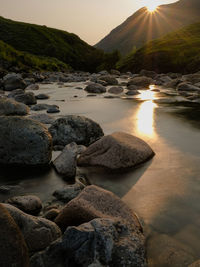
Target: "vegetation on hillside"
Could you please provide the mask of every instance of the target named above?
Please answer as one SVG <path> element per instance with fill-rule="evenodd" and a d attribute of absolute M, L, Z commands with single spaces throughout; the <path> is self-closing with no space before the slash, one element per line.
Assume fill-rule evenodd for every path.
<path fill-rule="evenodd" d="M 137 72 L 143 69 L 153 70 L 159 72 L 186 72 L 184 73 L 193 72 L 200 70 L 200 23 L 195 23 L 180 30 L 169 34 L 159 39 L 152 41 L 148 43 L 144 46 L 133 53 L 122 59 L 118 64 L 118 68 L 122 71 L 130 71 Z"/>

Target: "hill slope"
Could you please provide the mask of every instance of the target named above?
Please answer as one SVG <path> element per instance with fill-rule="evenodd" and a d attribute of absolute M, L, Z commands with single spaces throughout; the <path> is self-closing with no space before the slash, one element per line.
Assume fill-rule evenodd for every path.
<path fill-rule="evenodd" d="M 66 63 L 78 70 L 85 70 L 92 71 L 101 63 L 103 52 L 87 44 L 74 34 L 59 30 L 42 26 L 9 20 L 2 17 L 0 17 L 0 40 L 1 40 L 15 48 L 16 50 L 23 51 L 36 55 L 43 56 L 53 57 Z"/>
<path fill-rule="evenodd" d="M 153 13 L 149 13 L 145 7 L 139 10 L 130 17 L 123 23 L 115 29 L 95 46 L 96 47 L 102 49 L 107 52 L 117 49 L 124 55 L 130 53 L 134 46 L 138 48 L 142 46 L 147 42 L 154 39 L 158 38 L 168 33 L 176 30 L 193 23 L 200 21 L 200 0 L 181 0 L 175 3 L 166 5 L 162 5 Z"/>
<path fill-rule="evenodd" d="M 135 52 L 124 58 L 118 65 L 119 69 L 125 71 L 132 71 L 137 72 L 143 69 L 154 70 L 158 72 L 195 72 L 200 70 L 200 23 L 196 23 L 175 32 L 169 34 L 159 39 L 152 41 L 148 43 L 143 47 L 139 49 Z"/>
<path fill-rule="evenodd" d="M 23 71 L 36 70 L 58 71 L 65 70 L 70 70 L 70 67 L 62 62 L 54 58 L 50 58 L 38 56 L 33 55 L 26 52 L 24 52 L 18 51 L 9 45 L 0 40 L 0 68 L 10 70 L 8 69 L 13 69 L 13 67 L 17 68 Z"/>

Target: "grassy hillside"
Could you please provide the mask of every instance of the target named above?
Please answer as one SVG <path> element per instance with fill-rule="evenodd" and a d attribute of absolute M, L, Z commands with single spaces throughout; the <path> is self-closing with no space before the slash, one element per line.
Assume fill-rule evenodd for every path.
<path fill-rule="evenodd" d="M 5 43 L 2 41 L 0 41 L 0 67 L 4 69 L 13 69 L 11 68 L 16 67 L 22 70 L 26 71 L 33 70 L 42 70 L 55 71 L 66 70 L 70 70 L 70 67 L 62 62 L 54 58 L 49 58 L 45 57 L 37 56 L 24 52 L 18 51 L 9 45 Z"/>
<path fill-rule="evenodd" d="M 135 46 L 138 49 L 150 41 L 161 37 L 169 33 L 177 30 L 194 23 L 200 21 L 200 0 L 181 0 L 174 3 L 159 6 L 155 13 L 149 13 L 145 7 L 140 9 L 131 16 L 124 22 L 116 28 L 96 45 L 96 47 L 102 49 L 107 52 L 110 52 L 117 49 L 124 55 L 129 54 Z"/>
<path fill-rule="evenodd" d="M 74 34 L 44 26 L 40 26 L 32 24 L 25 23 L 13 21 L 0 17 L 0 40 L 1 40 L 10 45 L 17 50 L 27 52 L 35 55 L 53 57 L 69 65 L 73 68 L 77 70 L 83 70 L 94 71 L 102 62 L 103 52 L 87 44 Z"/>
<path fill-rule="evenodd" d="M 200 70 L 200 23 L 195 23 L 180 30 L 169 34 L 159 39 L 152 41 L 148 43 L 140 49 L 126 57 L 122 61 L 118 63 L 118 68 L 123 71 L 130 71 L 137 72 L 143 69 L 154 70 L 158 72 L 194 72 Z"/>

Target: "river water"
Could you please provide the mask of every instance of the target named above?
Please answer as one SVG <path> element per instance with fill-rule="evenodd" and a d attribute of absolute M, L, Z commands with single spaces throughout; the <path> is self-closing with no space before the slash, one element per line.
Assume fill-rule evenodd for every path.
<path fill-rule="evenodd" d="M 112 173 L 96 168 L 83 168 L 79 170 L 87 176 L 91 183 L 98 185 L 113 192 L 123 199 L 138 215 L 142 222 L 147 240 L 147 255 L 149 266 L 185 266 L 200 258 L 200 147 L 199 143 L 200 137 L 199 116 L 194 116 L 194 112 L 200 108 L 184 101 L 169 91 L 159 88 L 162 92 L 153 92 L 154 86 L 147 90 L 141 91 L 140 95 L 127 98 L 124 93 L 118 98 L 104 98 L 105 95 L 87 97 L 87 93 L 83 90 L 74 89 L 78 86 L 84 87 L 82 83 L 73 83 L 61 88 L 57 84 L 41 85 L 39 91 L 34 93 L 46 93 L 50 95 L 50 100 L 37 101 L 41 103 L 57 104 L 62 112 L 53 116 L 59 117 L 70 114 L 84 115 L 98 122 L 103 128 L 105 135 L 117 131 L 123 131 L 137 136 L 145 140 L 152 148 L 156 154 L 152 160 L 134 170 L 123 173 Z M 46 170 L 28 170 L 18 171 L 11 169 L 1 169 L 0 174 L 0 185 L 19 185 L 10 196 L 25 193 L 37 194 L 44 202 L 51 198 L 54 191 L 67 183 L 51 168 Z M 178 99 L 179 103 L 162 104 L 156 103 L 155 99 L 167 99 Z M 8 197 L 0 193 L 0 201 Z M 187 117 L 183 115 L 186 111 Z"/>

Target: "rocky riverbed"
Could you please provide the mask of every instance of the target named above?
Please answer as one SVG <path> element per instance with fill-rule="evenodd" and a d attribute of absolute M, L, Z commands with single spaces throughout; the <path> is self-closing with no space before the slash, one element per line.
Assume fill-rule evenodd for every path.
<path fill-rule="evenodd" d="M 200 258 L 199 252 L 200 243 L 197 238 L 200 233 L 196 226 L 199 217 L 197 204 L 199 199 L 198 188 L 199 159 L 200 151 L 197 145 L 200 136 L 198 114 L 200 107 L 200 74 L 183 75 L 171 73 L 167 75 L 144 71 L 139 74 L 126 73 L 122 74 L 114 70 L 110 74 L 105 71 L 97 74 L 81 73 L 60 73 L 8 74 L 1 79 L 0 110 L 0 160 L 1 164 L 0 185 L 0 195 L 2 214 L 2 224 L 5 219 L 11 223 L 1 232 L 9 235 L 14 230 L 21 252 L 13 254 L 14 245 L 11 238 L 7 249 L 3 248 L 5 242 L 3 238 L 0 247 L 5 250 L 1 257 L 2 266 L 10 266 L 6 259 L 12 256 L 17 266 L 91 266 L 147 266 L 187 266 Z"/>

